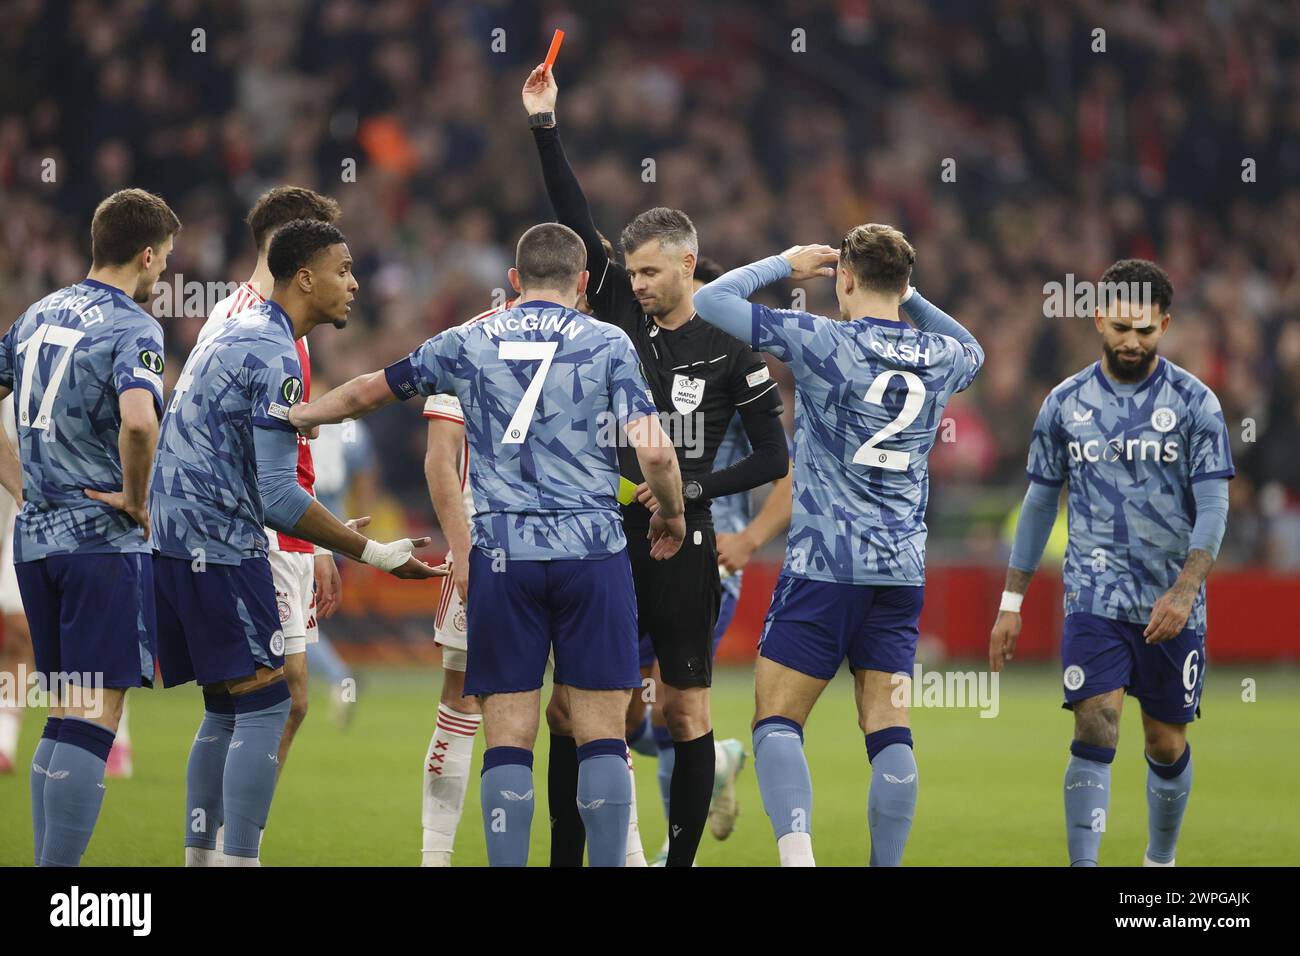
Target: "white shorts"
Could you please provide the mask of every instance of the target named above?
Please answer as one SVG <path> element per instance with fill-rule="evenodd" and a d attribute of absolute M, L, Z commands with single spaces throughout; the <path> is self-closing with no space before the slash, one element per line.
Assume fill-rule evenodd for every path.
<path fill-rule="evenodd" d="M 465 606 L 452 582 L 451 576 L 443 579 L 442 593 L 435 620 L 435 642 L 439 645 L 452 650 L 463 652 L 467 651 L 467 615 Z"/>
<path fill-rule="evenodd" d="M 305 653 L 307 644 L 318 642 L 314 585 L 314 557 L 312 553 L 288 552 L 271 549 L 267 552 L 272 573 L 280 622 L 285 636 L 284 656 Z"/>
<path fill-rule="evenodd" d="M 21 595 L 18 585 L 13 556 L 16 509 L 12 509 L 8 520 L 3 542 L 3 551 L 0 555 L 0 613 L 6 616 L 24 613 Z"/>

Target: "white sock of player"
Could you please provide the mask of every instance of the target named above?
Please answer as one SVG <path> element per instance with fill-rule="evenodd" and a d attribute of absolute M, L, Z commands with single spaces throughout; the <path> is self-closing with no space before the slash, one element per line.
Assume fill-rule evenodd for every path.
<path fill-rule="evenodd" d="M 424 761 L 422 822 L 423 828 L 423 866 L 449 866 L 456 833 L 462 814 L 468 782 L 475 734 L 482 721 L 482 715 L 461 713 L 440 702 L 438 709 L 437 724 Z"/>
<path fill-rule="evenodd" d="M 648 867 L 639 831 L 637 816 L 636 785 L 633 763 L 629 750 L 627 759 L 629 772 L 632 782 L 630 813 L 625 867 Z"/>
<path fill-rule="evenodd" d="M 216 834 L 215 857 L 214 862 L 210 865 L 221 867 L 225 867 L 224 840 L 224 825 L 219 825 Z"/>
<path fill-rule="evenodd" d="M 789 832 L 778 839 L 778 847 L 780 866 L 785 867 L 815 867 L 810 833 L 805 832 Z"/>
<path fill-rule="evenodd" d="M 16 707 L 4 706 L 0 708 L 0 754 L 12 762 L 15 760 L 21 724 L 22 710 Z"/>

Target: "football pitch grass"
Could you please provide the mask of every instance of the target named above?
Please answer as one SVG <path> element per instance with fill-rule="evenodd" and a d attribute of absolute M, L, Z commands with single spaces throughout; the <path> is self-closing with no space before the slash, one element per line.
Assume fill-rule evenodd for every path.
<path fill-rule="evenodd" d="M 1065 862 L 1062 780 L 1073 721 L 1060 707 L 1059 672 L 1054 665 L 1015 665 L 1001 680 L 999 715 L 981 719 L 977 709 L 915 708 L 912 717 L 920 779 L 919 803 L 905 859 L 906 865 L 1060 865 Z M 277 792 L 261 855 L 264 865 L 406 866 L 420 863 L 421 764 L 433 728 L 439 672 L 408 668 L 361 671 L 355 720 L 345 732 L 331 722 L 323 688 L 313 684 L 312 710 L 296 741 Z M 1210 668 L 1200 720 L 1193 726 L 1194 788 L 1178 851 L 1179 866 L 1294 865 L 1300 861 L 1300 743 L 1300 670 L 1292 668 Z M 112 781 L 84 865 L 179 865 L 183 862 L 184 776 L 187 751 L 200 718 L 201 697 L 193 687 L 131 694 L 134 778 Z M 827 690 L 806 729 L 806 749 L 814 786 L 812 830 L 818 865 L 865 865 L 869 855 L 866 810 L 869 770 L 852 700 L 852 679 L 843 671 Z M 1140 712 L 1132 699 L 1126 701 L 1101 863 L 1114 866 L 1140 864 L 1147 834 Z M 777 865 L 774 837 L 761 805 L 751 758 L 739 778 L 740 817 L 731 839 L 718 843 L 706 831 L 697 860 L 700 866 Z M 45 712 L 34 710 L 24 722 L 17 773 L 0 777 L 0 866 L 32 864 L 28 768 Z M 716 734 L 741 738 L 748 752 L 753 673 L 746 667 L 719 671 L 712 696 Z M 654 857 L 666 833 L 652 758 L 635 756 L 641 829 L 648 857 Z M 486 861 L 477 785 L 483 738 L 481 732 L 453 864 L 482 866 Z M 549 848 L 545 789 L 546 733 L 543 719 L 536 760 L 537 799 L 529 862 L 545 866 Z M 1255 681 L 1256 702 L 1242 701 L 1245 679 Z"/>

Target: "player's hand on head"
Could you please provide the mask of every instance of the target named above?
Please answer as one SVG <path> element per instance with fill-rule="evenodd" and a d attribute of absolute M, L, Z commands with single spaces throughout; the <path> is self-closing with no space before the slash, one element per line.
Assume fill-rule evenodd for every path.
<path fill-rule="evenodd" d="M 1012 660 L 1023 620 L 1019 613 L 1000 611 L 990 636 L 989 660 L 992 672 L 1000 672 L 1008 661 Z"/>
<path fill-rule="evenodd" d="M 553 111 L 557 100 L 558 88 L 551 69 L 540 64 L 529 74 L 522 91 L 522 100 L 529 116 L 539 112 Z"/>
<path fill-rule="evenodd" d="M 151 525 L 149 511 L 147 506 L 138 506 L 127 502 L 123 492 L 105 492 L 92 489 L 83 489 L 84 494 L 88 497 L 101 502 L 121 511 L 133 520 L 142 530 L 144 540 L 148 542 L 151 532 Z"/>
<path fill-rule="evenodd" d="M 686 529 L 684 516 L 680 515 L 667 520 L 657 511 L 652 516 L 647 537 L 651 541 L 650 554 L 654 560 L 667 560 L 677 553 L 685 539 Z"/>
<path fill-rule="evenodd" d="M 781 254 L 790 263 L 792 271 L 790 280 L 804 280 L 819 277 L 833 277 L 835 273 L 835 265 L 838 260 L 838 252 L 832 247 L 821 244 L 793 246 Z"/>
<path fill-rule="evenodd" d="M 655 513 L 659 508 L 659 504 L 653 493 L 650 489 L 648 483 L 642 483 L 636 488 L 635 499 L 650 511 Z"/>

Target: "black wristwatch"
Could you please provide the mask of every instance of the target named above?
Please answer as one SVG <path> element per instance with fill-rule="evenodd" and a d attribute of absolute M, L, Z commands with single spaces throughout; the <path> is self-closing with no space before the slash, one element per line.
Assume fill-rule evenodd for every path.
<path fill-rule="evenodd" d="M 685 501 L 696 501 L 702 496 L 702 487 L 699 481 L 695 480 L 689 480 L 683 484 L 683 497 Z"/>
<path fill-rule="evenodd" d="M 552 111 L 545 111 L 532 114 L 528 117 L 529 128 L 550 127 L 556 125 L 555 113 Z"/>

